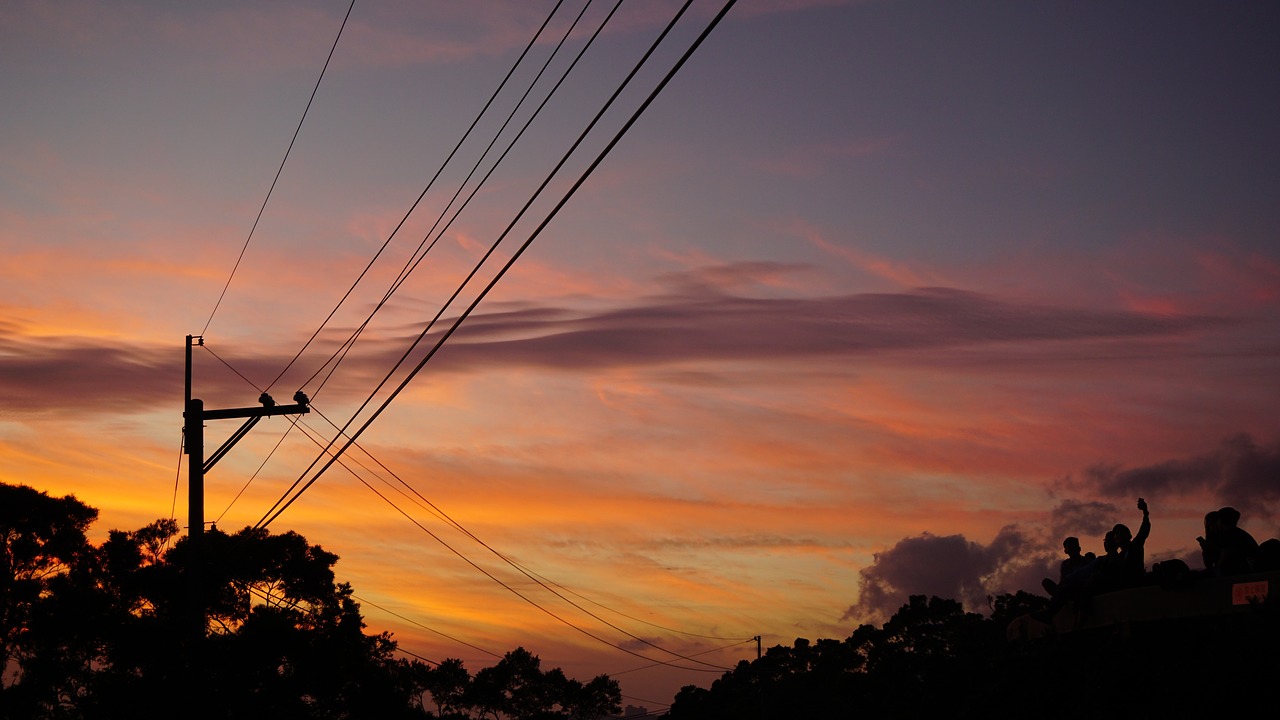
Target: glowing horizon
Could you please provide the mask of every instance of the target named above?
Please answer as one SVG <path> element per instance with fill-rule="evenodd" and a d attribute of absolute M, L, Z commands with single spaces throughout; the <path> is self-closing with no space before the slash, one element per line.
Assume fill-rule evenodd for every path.
<path fill-rule="evenodd" d="M 1280 534 L 1280 425 L 1275 416 L 1280 348 L 1280 187 L 1274 8 L 1107 8 L 799 0 L 738 6 L 467 322 L 359 442 L 416 490 L 501 554 L 591 600 L 568 595 L 632 634 L 690 656 L 761 634 L 766 645 L 845 635 L 912 593 L 950 593 L 974 606 L 989 592 L 1031 588 L 1056 566 L 1064 533 L 1097 550 L 1099 526 L 1136 520 L 1135 497 L 1145 495 L 1153 510 L 1148 559 L 1194 558 L 1203 511 L 1235 503 L 1258 539 Z M 250 228 L 348 4 L 124 8 L 83 0 L 56 8 L 26 1 L 0 7 L 4 134 L 0 152 L 0 480 L 77 497 L 102 511 L 94 537 L 170 515 L 185 524 L 185 469 L 179 471 L 184 336 L 201 333 Z M 356 7 L 270 204 L 194 359 L 195 394 L 211 408 L 254 405 L 389 236 L 552 6 L 396 2 Z M 467 144 L 466 169 L 448 168 L 332 323 L 270 391 L 283 402 L 301 385 L 315 401 L 306 425 L 323 434 L 347 420 L 437 311 L 677 6 L 663 2 L 624 5 L 572 80 L 383 311 L 323 390 L 309 377 L 365 318 L 429 230 L 480 149 Z M 557 621 L 484 576 L 335 465 L 274 524 L 339 554 L 338 575 L 371 603 L 498 655 L 521 645 L 579 679 L 645 664 Z M 363 478 L 470 560 L 584 629 L 649 657 L 661 654 L 555 597 L 364 469 Z M 229 532 L 257 521 L 318 452 L 294 431 L 218 525 Z M 218 518 L 289 426 L 276 417 L 260 424 L 207 478 L 206 519 Z M 492 657 L 368 605 L 369 630 L 391 630 L 410 652 L 482 668 Z M 624 694 L 666 703 L 682 684 L 709 684 L 717 675 L 660 667 L 621 675 Z M 719 7 L 699 2 L 676 35 L 688 40 Z M 749 642 L 705 656 L 726 667 L 755 653 Z M 521 242 L 551 205 L 545 197 L 511 235 Z M 205 446 L 216 446 L 237 424 L 211 421 Z M 476 293 L 470 288 L 442 316 L 449 323 Z M 862 602 L 869 586 L 888 593 L 884 606 Z"/>

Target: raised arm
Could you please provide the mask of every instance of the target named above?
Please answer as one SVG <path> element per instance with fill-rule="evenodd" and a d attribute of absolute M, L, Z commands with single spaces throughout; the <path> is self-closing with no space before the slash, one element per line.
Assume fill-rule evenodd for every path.
<path fill-rule="evenodd" d="M 1132 542 L 1140 546 L 1144 545 L 1145 541 L 1149 535 L 1151 527 L 1149 517 L 1149 512 L 1145 499 L 1139 498 L 1137 504 L 1138 509 L 1142 511 L 1143 517 L 1139 529 Z"/>

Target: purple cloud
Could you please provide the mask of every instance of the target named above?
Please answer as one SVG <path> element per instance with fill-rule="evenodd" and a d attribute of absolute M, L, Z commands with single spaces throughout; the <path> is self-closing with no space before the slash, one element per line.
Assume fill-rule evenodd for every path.
<path fill-rule="evenodd" d="M 799 268 L 785 264 L 743 263 L 667 278 L 674 291 L 622 308 L 595 313 L 536 306 L 483 313 L 471 317 L 433 360 L 432 371 L 465 372 L 484 367 L 535 366 L 567 370 L 624 366 L 652 366 L 693 361 L 746 360 L 781 361 L 988 346 L 996 343 L 1136 339 L 1174 336 L 1232 322 L 1219 318 L 1161 315 L 1015 304 L 981 294 L 946 288 L 808 298 L 752 297 L 730 294 L 723 288 L 768 281 Z M 87 338 L 49 339 L 24 337 L 11 327 L 0 324 L 0 411 L 50 411 L 104 407 L 124 411 L 181 396 L 182 347 L 123 345 Z M 405 351 L 409 338 L 366 335 L 336 377 L 350 392 L 367 392 Z M 222 394 L 232 399 L 253 396 L 253 388 L 198 349 L 200 363 L 216 372 L 200 372 L 201 393 L 207 402 Z M 241 354 L 218 350 L 232 367 L 255 384 L 266 386 L 288 362 L 290 355 Z M 311 348 L 285 382 L 302 382 L 331 352 L 337 341 L 330 339 Z M 429 336 L 409 360 L 413 365 L 435 341 Z M 345 337 L 345 333 L 332 329 L 321 338 Z"/>
<path fill-rule="evenodd" d="M 1248 515 L 1271 517 L 1274 513 L 1273 505 L 1280 499 L 1280 442 L 1262 446 L 1246 433 L 1224 439 L 1215 450 L 1206 453 L 1144 466 L 1097 465 L 1087 469 L 1081 476 L 1061 480 L 1059 486 L 1076 490 L 1084 490 L 1109 497 L 1153 497 L 1209 493 L 1223 504 L 1232 505 Z"/>
<path fill-rule="evenodd" d="M 1051 548 L 1029 536 L 1014 524 L 1003 528 L 988 546 L 968 539 L 961 535 L 938 536 L 929 533 L 903 539 L 891 548 L 875 555 L 873 564 L 860 571 L 860 590 L 858 602 L 847 609 L 841 619 L 873 623 L 883 621 L 905 603 L 910 595 L 924 594 L 960 600 L 969 611 L 986 610 L 988 595 L 1038 587 L 1040 579 L 1053 573 L 1054 559 Z"/>
<path fill-rule="evenodd" d="M 495 315 L 466 323 L 440 357 L 452 369 L 482 365 L 535 365 L 558 368 L 602 367 L 701 360 L 742 359 L 763 360 L 865 355 L 883 352 L 942 349 L 1016 342 L 1081 341 L 1167 337 L 1230 323 L 1224 318 L 1161 315 L 1124 311 L 1102 311 L 1009 303 L 983 294 L 947 288 L 927 288 L 905 293 L 872 293 L 810 298 L 756 298 L 727 294 L 712 288 L 736 276 L 726 269 L 712 284 L 703 274 L 685 277 L 681 291 L 629 307 L 591 314 L 541 308 Z"/>

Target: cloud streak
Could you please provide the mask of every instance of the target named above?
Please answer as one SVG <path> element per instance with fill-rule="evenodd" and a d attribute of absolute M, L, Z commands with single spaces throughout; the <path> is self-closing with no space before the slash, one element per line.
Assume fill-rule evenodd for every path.
<path fill-rule="evenodd" d="M 942 351 L 964 347 L 989 347 L 1012 343 L 1077 343 L 1104 340 L 1135 340 L 1179 336 L 1229 324 L 1229 319 L 1199 316 L 1176 316 L 1009 303 L 990 295 L 950 288 L 927 288 L 903 293 L 870 293 L 808 298 L 745 297 L 717 290 L 693 274 L 675 278 L 679 290 L 618 309 L 587 313 L 564 307 L 532 306 L 478 314 L 469 319 L 439 355 L 435 368 L 456 372 L 497 367 L 542 367 L 569 371 L 727 360 L 803 362 L 821 358 L 855 357 L 889 353 Z M 120 344 L 107 339 L 27 337 L 14 325 L 0 327 L 0 392 L 9 411 L 109 405 L 173 396 L 181 377 L 181 355 L 172 348 Z M 364 379 L 387 370 L 408 344 L 408 338 L 384 338 L 359 351 L 354 364 Z M 256 383 L 275 376 L 289 359 L 282 356 L 245 354 L 227 361 Z M 709 268 L 705 272 L 723 284 L 735 268 Z M 232 378 L 224 389 L 243 394 L 243 383 Z"/>
<path fill-rule="evenodd" d="M 730 295 L 707 290 L 660 297 L 631 307 L 573 318 L 567 309 L 558 317 L 548 308 L 487 316 L 465 326 L 449 353 L 449 364 L 529 364 L 547 367 L 580 368 L 706 360 L 769 360 L 862 355 L 887 352 L 933 350 L 1016 342 L 1033 343 L 1155 338 L 1180 335 L 1231 323 L 1225 318 L 1147 314 L 1135 312 L 1082 310 L 1064 307 L 1013 304 L 988 295 L 950 288 L 927 288 L 901 293 L 868 293 L 812 298 L 756 298 Z"/>

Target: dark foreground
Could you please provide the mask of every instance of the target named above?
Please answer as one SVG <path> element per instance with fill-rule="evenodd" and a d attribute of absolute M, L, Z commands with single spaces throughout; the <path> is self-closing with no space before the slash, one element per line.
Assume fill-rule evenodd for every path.
<path fill-rule="evenodd" d="M 798 641 L 791 647 L 776 646 L 756 662 L 744 662 L 707 689 L 688 687 L 680 691 L 668 717 L 677 720 L 740 720 L 744 718 L 1003 718 L 1212 717 L 1227 713 L 1274 714 L 1274 689 L 1280 669 L 1280 602 L 1259 603 L 1232 614 L 1115 623 L 1029 641 L 1009 641 L 1005 634 L 1010 622 L 1048 601 L 1021 593 L 997 598 L 992 618 L 964 612 L 956 601 L 916 596 L 882 627 L 862 626 L 845 640 Z"/>

